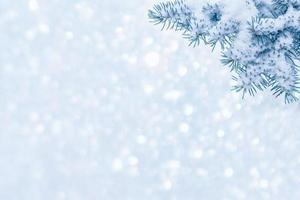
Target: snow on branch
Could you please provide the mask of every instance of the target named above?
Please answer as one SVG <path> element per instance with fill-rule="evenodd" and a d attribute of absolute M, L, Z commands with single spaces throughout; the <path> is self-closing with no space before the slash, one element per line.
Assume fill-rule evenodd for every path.
<path fill-rule="evenodd" d="M 233 78 L 236 82 L 233 90 L 242 92 L 244 98 L 245 94 L 255 95 L 258 91 L 270 88 L 273 93 L 276 97 L 283 95 L 286 103 L 297 102 L 300 91 L 299 84 L 299 68 L 298 64 L 300 59 L 300 0 L 209 0 L 205 2 L 202 0 L 175 0 L 156 4 L 148 14 L 151 21 L 156 24 L 162 24 L 162 29 L 173 29 L 177 31 L 182 31 L 185 38 L 189 40 L 190 45 L 196 46 L 203 42 L 214 47 L 220 44 L 223 56 L 221 60 L 223 64 L 229 66 L 233 74 Z"/>

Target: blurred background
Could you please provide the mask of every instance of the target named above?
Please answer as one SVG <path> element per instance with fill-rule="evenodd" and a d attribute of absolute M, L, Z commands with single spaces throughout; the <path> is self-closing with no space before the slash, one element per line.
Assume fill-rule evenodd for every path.
<path fill-rule="evenodd" d="M 179 32 L 167 31 L 161 32 L 159 26 L 152 26 L 147 17 L 147 10 L 158 1 L 142 0 L 0 0 L 0 199 L 7 200 L 192 200 L 224 200 L 247 199 L 295 200 L 300 198 L 300 130 L 300 114 L 299 103 L 285 105 L 283 98 L 275 99 L 269 91 L 242 100 L 241 95 L 230 91 L 232 83 L 230 71 L 220 63 L 218 49 L 214 52 L 203 44 L 196 48 L 189 47 Z"/>

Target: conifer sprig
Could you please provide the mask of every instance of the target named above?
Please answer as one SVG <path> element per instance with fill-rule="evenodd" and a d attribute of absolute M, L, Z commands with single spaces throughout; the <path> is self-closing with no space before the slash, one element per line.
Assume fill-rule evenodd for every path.
<path fill-rule="evenodd" d="M 155 24 L 162 24 L 162 29 L 173 29 L 177 31 L 182 31 L 185 38 L 189 40 L 189 44 L 195 47 L 199 45 L 201 41 L 210 46 L 214 49 L 217 45 L 221 46 L 223 64 L 230 67 L 236 84 L 232 89 L 238 92 L 242 92 L 243 96 L 247 94 L 254 95 L 259 91 L 269 88 L 273 93 L 275 97 L 284 96 L 286 104 L 297 101 L 300 91 L 299 66 L 295 63 L 299 63 L 300 57 L 300 0 L 273 0 L 271 4 L 264 0 L 247 0 L 225 1 L 211 0 L 210 3 L 201 4 L 200 2 L 195 6 L 188 3 L 184 0 L 175 0 L 160 3 L 154 6 L 152 10 L 149 10 L 149 19 Z M 231 8 L 229 3 L 241 4 L 240 16 L 227 10 Z M 245 19 L 244 12 L 248 12 L 249 17 Z"/>

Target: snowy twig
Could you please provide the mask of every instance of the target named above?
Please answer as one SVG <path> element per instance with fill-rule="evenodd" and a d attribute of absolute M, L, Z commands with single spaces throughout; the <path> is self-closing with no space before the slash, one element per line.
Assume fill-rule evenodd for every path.
<path fill-rule="evenodd" d="M 297 101 L 300 92 L 299 83 L 299 69 L 297 63 L 300 58 L 300 0 L 215 0 L 211 0 L 206 3 L 199 0 L 193 3 L 187 0 L 174 0 L 156 4 L 153 9 L 149 11 L 149 17 L 154 24 L 163 24 L 162 29 L 172 29 L 183 32 L 185 38 L 189 39 L 190 45 L 197 46 L 202 41 L 206 44 L 210 45 L 214 48 L 218 44 L 220 44 L 223 56 L 222 61 L 223 65 L 228 65 L 234 74 L 232 78 L 236 81 L 236 85 L 232 88 L 236 91 L 241 91 L 244 97 L 246 93 L 253 95 L 258 91 L 269 87 L 276 97 L 284 95 L 286 103 Z"/>

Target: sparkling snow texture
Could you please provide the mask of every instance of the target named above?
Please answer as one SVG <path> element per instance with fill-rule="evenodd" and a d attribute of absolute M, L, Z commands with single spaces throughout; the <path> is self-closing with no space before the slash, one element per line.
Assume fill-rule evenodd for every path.
<path fill-rule="evenodd" d="M 0 200 L 232 200 L 247 199 L 296 200 L 300 199 L 300 103 L 285 105 L 282 99 L 274 99 L 269 92 L 263 92 L 254 97 L 248 97 L 243 101 L 240 95 L 230 91 L 231 77 L 229 72 L 219 61 L 220 55 L 203 46 L 193 49 L 176 32 L 162 32 L 148 21 L 147 10 L 156 2 L 135 0 L 28 0 L 1 0 L 0 5 L 0 93 Z"/>

